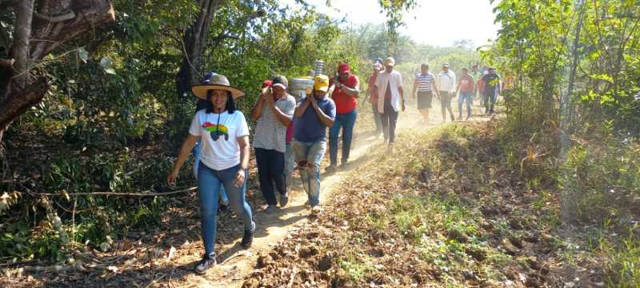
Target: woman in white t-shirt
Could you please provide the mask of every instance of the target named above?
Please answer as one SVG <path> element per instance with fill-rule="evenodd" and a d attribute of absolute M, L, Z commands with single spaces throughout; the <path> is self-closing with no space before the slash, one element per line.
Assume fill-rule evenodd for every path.
<path fill-rule="evenodd" d="M 248 249 L 251 245 L 256 224 L 252 221 L 252 211 L 245 197 L 247 172 L 249 156 L 249 129 L 243 113 L 236 110 L 234 99 L 243 96 L 244 92 L 232 86 L 224 75 L 209 73 L 200 85 L 192 86 L 192 92 L 198 97 L 212 103 L 211 107 L 197 111 L 191 123 L 188 135 L 181 148 L 172 170 L 167 178 L 168 184 L 175 184 L 180 169 L 188 157 L 197 140 L 201 141 L 200 165 L 197 178 L 199 191 L 202 236 L 205 248 L 205 254 L 202 260 L 195 266 L 195 272 L 202 274 L 209 268 L 216 264 L 214 247 L 216 236 L 216 221 L 219 192 L 221 185 L 226 189 L 232 207 L 243 221 L 245 230 L 241 244 Z"/>

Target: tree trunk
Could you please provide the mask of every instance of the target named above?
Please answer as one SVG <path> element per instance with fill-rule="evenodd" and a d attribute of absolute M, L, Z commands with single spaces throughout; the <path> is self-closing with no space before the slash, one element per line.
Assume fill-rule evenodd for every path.
<path fill-rule="evenodd" d="M 10 63 L 1 67 L 8 72 L 9 80 L 3 89 L 4 93 L 0 99 L 0 131 L 4 131 L 12 121 L 21 115 L 34 105 L 40 102 L 48 89 L 47 80 L 44 76 L 34 77 L 31 72 L 32 67 L 39 62 L 49 53 L 64 43 L 102 24 L 115 20 L 115 15 L 110 0 L 40 0 L 34 6 L 34 0 L 26 0 L 24 1 L 14 1 L 13 8 L 16 15 L 15 30 L 12 48 L 8 60 L 1 61 L 1 63 Z M 0 143 L 2 138 L 0 132 Z M 35 6 L 40 10 L 36 11 Z"/>
<path fill-rule="evenodd" d="M 182 62 L 179 70 L 176 76 L 176 90 L 179 101 L 175 111 L 173 111 L 169 125 L 174 127 L 181 123 L 181 116 L 193 112 L 188 110 L 187 101 L 182 101 L 191 95 L 191 86 L 199 82 L 200 77 L 202 77 L 202 58 L 209 34 L 211 23 L 215 14 L 223 0 L 198 0 L 200 10 L 193 24 L 187 29 L 184 32 L 181 45 L 183 52 Z M 200 100 L 198 107 L 202 107 L 204 101 Z M 175 145 L 179 145 L 178 142 L 172 141 Z"/>
<path fill-rule="evenodd" d="M 15 61 L 13 67 L 15 71 L 12 81 L 14 85 L 10 85 L 8 91 L 24 89 L 28 84 L 30 60 L 29 53 L 30 38 L 32 30 L 33 0 L 26 0 L 24 1 L 20 1 L 15 4 L 16 21 L 15 24 L 15 36 L 10 54 Z"/>
<path fill-rule="evenodd" d="M 206 44 L 211 22 L 220 5 L 221 0 L 199 0 L 200 11 L 195 21 L 190 28 L 186 30 L 183 39 L 183 60 L 179 71 L 176 76 L 176 85 L 179 98 L 188 96 L 191 90 L 191 86 L 197 83 L 203 71 L 200 71 L 202 62 L 202 56 Z"/>

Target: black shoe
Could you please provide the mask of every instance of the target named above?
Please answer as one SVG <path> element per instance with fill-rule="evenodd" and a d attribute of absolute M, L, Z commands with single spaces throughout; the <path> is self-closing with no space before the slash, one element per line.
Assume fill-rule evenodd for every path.
<path fill-rule="evenodd" d="M 215 257 L 204 256 L 202 260 L 195 266 L 194 271 L 198 274 L 202 275 L 203 274 L 210 268 L 216 265 L 216 261 Z"/>
<path fill-rule="evenodd" d="M 280 206 L 281 208 L 285 207 L 288 203 L 289 200 L 288 193 L 283 193 L 285 194 L 280 194 Z"/>
<path fill-rule="evenodd" d="M 241 243 L 242 247 L 246 249 L 250 248 L 252 244 L 255 230 L 256 228 L 255 222 L 252 222 L 252 228 L 248 230 L 245 230 L 244 233 Z"/>
<path fill-rule="evenodd" d="M 271 214 L 275 213 L 278 209 L 276 205 L 268 205 L 266 209 L 263 211 L 267 214 Z"/>

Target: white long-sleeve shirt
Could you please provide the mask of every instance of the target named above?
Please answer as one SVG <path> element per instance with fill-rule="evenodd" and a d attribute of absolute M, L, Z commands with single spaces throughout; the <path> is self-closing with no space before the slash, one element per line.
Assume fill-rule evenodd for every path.
<path fill-rule="evenodd" d="M 375 85 L 378 90 L 378 104 L 377 104 L 379 113 L 384 113 L 384 105 L 386 93 L 387 89 L 389 89 L 391 94 L 391 104 L 393 108 L 396 112 L 401 110 L 401 104 L 402 96 L 400 95 L 400 91 L 403 82 L 401 74 L 397 70 L 393 70 L 389 73 L 385 71 L 378 74 L 376 80 Z"/>
<path fill-rule="evenodd" d="M 446 73 L 443 71 L 438 74 L 438 87 L 440 91 L 446 91 L 451 93 L 455 93 L 456 89 L 456 75 L 451 70 Z"/>

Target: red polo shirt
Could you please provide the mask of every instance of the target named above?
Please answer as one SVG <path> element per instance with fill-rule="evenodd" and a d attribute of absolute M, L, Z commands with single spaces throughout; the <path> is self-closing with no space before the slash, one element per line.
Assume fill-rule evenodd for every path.
<path fill-rule="evenodd" d="M 348 94 L 340 89 L 335 89 L 332 95 L 334 101 L 336 106 L 336 113 L 341 114 L 348 113 L 356 109 L 357 103 L 356 98 Z M 351 88 L 355 88 L 357 83 L 358 83 L 358 79 L 356 75 L 350 74 L 347 80 L 343 82 L 336 78 L 332 79 L 332 83 L 337 80 L 342 84 L 346 86 Z"/>

